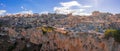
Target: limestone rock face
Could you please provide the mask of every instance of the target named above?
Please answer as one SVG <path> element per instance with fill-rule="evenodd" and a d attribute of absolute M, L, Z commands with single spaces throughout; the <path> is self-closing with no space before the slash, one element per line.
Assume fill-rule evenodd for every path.
<path fill-rule="evenodd" d="M 77 36 L 73 35 L 75 36 L 71 36 L 74 34 L 71 34 L 67 33 L 70 35 L 65 35 L 58 32 L 59 33 L 55 32 L 57 33 L 54 32 L 48 33 L 45 35 L 44 35 L 38 31 L 34 30 L 32 34 L 31 32 L 32 35 L 30 37 L 30 41 L 33 43 L 38 44 L 42 44 L 43 46 L 42 45 L 41 50 L 44 50 L 42 51 L 47 50 L 49 51 L 50 50 L 54 51 L 55 50 L 65 51 L 63 50 L 70 51 L 119 51 L 120 45 L 119 43 L 115 42 L 113 38 L 111 38 L 108 40 L 103 38 L 103 35 L 92 34 L 86 33 L 81 33 L 83 34 L 79 33 L 75 35 Z M 102 37 L 99 37 L 100 36 Z"/>
<path fill-rule="evenodd" d="M 119 51 L 120 49 L 120 45 L 117 41 L 116 43 L 113 38 L 106 39 L 105 40 L 104 35 L 100 34 L 90 33 L 76 33 L 68 32 L 67 34 L 63 34 L 59 32 L 56 31 L 48 32 L 44 34 L 40 28 L 39 30 L 34 28 L 35 29 L 27 29 L 29 30 L 22 29 L 20 33 L 18 35 L 18 31 L 17 33 L 14 29 L 9 28 L 8 31 L 8 35 L 4 35 L 0 36 L 1 40 L 0 38 L 0 49 L 2 49 L 1 51 L 5 50 L 3 51 L 12 50 L 8 48 L 15 47 L 11 49 L 15 51 L 21 50 L 19 51 L 25 50 L 30 51 L 28 50 L 33 51 L 35 50 L 40 51 Z M 12 40 L 9 38 L 13 37 L 15 38 L 12 38 Z M 19 36 L 20 34 L 21 36 L 21 37 Z M 3 47 L 5 48 L 2 48 Z"/>
<path fill-rule="evenodd" d="M 8 35 L 11 37 L 16 37 L 17 35 L 17 33 L 14 29 L 10 28 L 8 30 Z"/>

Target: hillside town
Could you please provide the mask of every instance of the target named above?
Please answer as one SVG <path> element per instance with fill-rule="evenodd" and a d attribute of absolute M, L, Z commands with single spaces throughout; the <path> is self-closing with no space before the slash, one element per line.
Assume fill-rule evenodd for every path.
<path fill-rule="evenodd" d="M 120 44 L 115 42 L 113 38 L 107 39 L 109 40 L 104 39 L 104 32 L 108 29 L 115 29 L 120 30 L 120 14 L 105 13 L 103 12 L 96 11 L 92 12 L 92 15 L 88 16 L 84 16 L 72 15 L 72 13 L 66 15 L 62 14 L 53 13 L 43 14 L 33 13 L 35 14 L 11 14 L 3 16 L 0 16 L 0 51 L 75 51 L 79 50 L 86 51 L 119 51 L 120 49 Z M 111 44 L 113 45 L 110 45 Z M 115 47 L 117 48 L 114 48 Z"/>
<path fill-rule="evenodd" d="M 90 32 L 92 31 L 98 33 L 96 32 L 100 33 L 104 33 L 104 30 L 111 28 L 116 29 L 120 29 L 120 25 L 119 27 L 120 21 L 120 14 L 104 13 L 97 11 L 95 11 L 91 14 L 93 15 L 87 16 L 72 16 L 72 14 L 65 15 L 63 14 L 57 14 L 53 13 L 43 14 L 36 14 L 38 13 L 32 14 L 21 14 L 9 15 L 1 16 L 0 19 L 1 24 L 2 24 L 8 27 L 8 26 L 16 28 L 21 28 L 19 27 L 23 28 L 27 27 L 30 28 L 34 28 L 42 26 L 48 26 L 56 28 L 62 28 L 66 30 L 76 32 L 74 31 L 78 32 L 76 31 L 81 32 Z"/>

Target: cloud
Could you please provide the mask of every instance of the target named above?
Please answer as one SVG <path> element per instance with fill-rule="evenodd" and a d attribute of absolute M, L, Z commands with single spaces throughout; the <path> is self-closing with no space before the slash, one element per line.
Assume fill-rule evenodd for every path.
<path fill-rule="evenodd" d="M 50 12 L 48 11 L 42 11 L 44 12 L 40 12 L 40 14 L 48 14 Z"/>
<path fill-rule="evenodd" d="M 21 5 L 21 9 L 24 9 L 23 5 L 22 7 Z"/>
<path fill-rule="evenodd" d="M 64 2 L 60 3 L 62 6 L 67 7 L 78 6 L 82 6 L 76 1 L 73 1 L 69 2 Z"/>
<path fill-rule="evenodd" d="M 66 14 L 73 13 L 73 15 L 91 15 L 89 13 L 85 13 L 86 10 L 92 7 L 93 6 L 87 5 L 83 5 L 79 3 L 76 1 L 71 1 L 69 2 L 61 2 L 60 4 L 61 6 L 54 7 L 54 11 L 57 13 L 62 14 Z"/>
<path fill-rule="evenodd" d="M 6 7 L 6 5 L 2 3 L 0 3 L 0 6 L 5 7 Z"/>
<path fill-rule="evenodd" d="M 0 10 L 0 15 L 2 15 L 6 13 L 6 10 Z"/>
<path fill-rule="evenodd" d="M 85 6 L 82 7 L 84 8 L 89 8 L 93 7 L 89 5 L 85 5 Z"/>
<path fill-rule="evenodd" d="M 21 6 L 22 11 L 23 10 L 28 10 L 23 6 Z"/>
<path fill-rule="evenodd" d="M 24 10 L 17 13 L 15 14 L 33 14 L 33 11 L 31 10 L 29 10 L 23 6 L 21 6 L 21 9 Z"/>
<path fill-rule="evenodd" d="M 29 11 L 21 11 L 17 13 L 14 14 L 33 14 L 33 11 L 31 10 L 27 10 Z"/>

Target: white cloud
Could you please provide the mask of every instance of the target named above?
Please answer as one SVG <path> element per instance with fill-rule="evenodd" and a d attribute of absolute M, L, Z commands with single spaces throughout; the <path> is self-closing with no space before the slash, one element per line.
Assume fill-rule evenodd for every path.
<path fill-rule="evenodd" d="M 89 8 L 93 7 L 89 5 L 85 5 L 85 6 L 82 7 L 84 8 Z"/>
<path fill-rule="evenodd" d="M 2 15 L 6 13 L 6 10 L 0 10 L 0 15 Z"/>
<path fill-rule="evenodd" d="M 33 14 L 33 11 L 31 10 L 29 10 L 23 6 L 21 6 L 21 9 L 24 10 L 17 13 L 15 14 Z"/>
<path fill-rule="evenodd" d="M 83 12 L 87 10 L 85 9 L 88 9 L 92 7 L 93 6 L 87 5 L 83 5 L 79 3 L 76 1 L 72 1 L 68 2 L 63 2 L 59 4 L 62 6 L 54 7 L 54 11 L 57 13 L 62 14 L 66 14 L 73 13 L 73 15 L 91 15 L 88 13 Z"/>
<path fill-rule="evenodd" d="M 2 3 L 0 3 L 0 6 L 5 7 L 6 7 L 6 5 Z"/>
<path fill-rule="evenodd" d="M 44 11 L 39 14 L 48 14 L 49 12 L 48 11 Z"/>
<path fill-rule="evenodd" d="M 21 5 L 21 9 L 24 9 L 23 5 L 22 7 Z"/>
<path fill-rule="evenodd" d="M 33 14 L 33 11 L 31 10 L 27 10 L 29 11 L 22 11 L 15 14 Z"/>
<path fill-rule="evenodd" d="M 23 6 L 21 6 L 22 11 L 23 10 L 28 10 Z"/>
<path fill-rule="evenodd" d="M 68 2 L 64 2 L 60 3 L 62 6 L 67 7 L 77 6 L 81 6 L 81 4 L 80 4 L 76 1 L 72 1 Z"/>

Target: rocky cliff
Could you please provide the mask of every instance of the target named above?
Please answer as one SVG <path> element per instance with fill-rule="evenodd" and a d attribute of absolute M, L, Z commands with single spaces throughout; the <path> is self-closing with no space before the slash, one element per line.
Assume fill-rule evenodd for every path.
<path fill-rule="evenodd" d="M 119 29 L 120 28 L 119 24 L 120 20 L 120 17 L 115 15 L 111 15 L 103 13 L 103 14 L 98 15 L 84 16 L 71 16 L 56 14 L 41 15 L 31 16 L 16 16 L 18 15 L 5 16 L 1 18 L 0 19 L 0 51 L 120 51 L 120 43 L 119 43 L 114 40 L 115 39 L 111 37 L 108 39 L 107 40 L 104 36 L 104 31 L 109 28 Z M 101 33 L 102 31 L 102 35 Z"/>
<path fill-rule="evenodd" d="M 54 30 L 50 32 L 43 33 L 42 29 L 35 28 L 29 29 L 28 30 L 22 29 L 21 32 L 17 33 L 14 29 L 8 28 L 8 31 L 2 31 L 0 34 L 0 51 L 120 51 L 120 44 L 116 42 L 115 42 L 113 38 L 106 39 L 105 40 L 104 35 L 92 33 L 83 33 L 81 32 L 77 33 L 69 32 L 65 34 L 62 33 L 58 31 L 54 31 Z"/>

